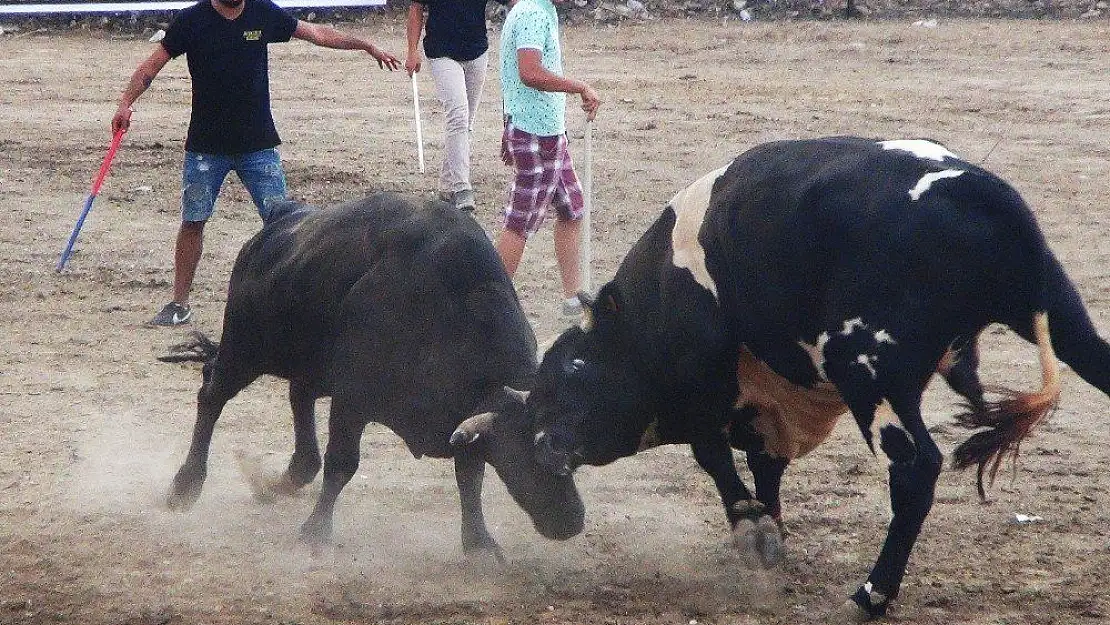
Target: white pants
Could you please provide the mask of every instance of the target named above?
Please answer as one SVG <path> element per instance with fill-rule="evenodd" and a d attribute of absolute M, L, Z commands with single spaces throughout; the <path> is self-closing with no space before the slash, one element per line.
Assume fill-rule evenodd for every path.
<path fill-rule="evenodd" d="M 472 188 L 470 180 L 470 157 L 471 153 L 470 134 L 478 107 L 487 70 L 488 52 L 473 60 L 461 63 L 447 57 L 441 57 L 428 59 L 438 98 L 445 109 L 445 151 L 440 180 L 440 190 L 455 192 Z"/>

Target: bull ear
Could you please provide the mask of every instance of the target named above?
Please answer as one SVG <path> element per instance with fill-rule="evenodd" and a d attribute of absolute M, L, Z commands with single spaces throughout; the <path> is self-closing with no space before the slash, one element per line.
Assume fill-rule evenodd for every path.
<path fill-rule="evenodd" d="M 525 404 L 526 403 L 530 393 L 529 391 L 520 391 L 506 385 L 502 389 L 505 394 L 511 399 L 516 401 L 521 404 Z"/>
<path fill-rule="evenodd" d="M 485 412 L 470 417 L 465 420 L 455 429 L 450 438 L 450 445 L 457 448 L 469 445 L 475 442 L 483 433 L 487 433 L 492 426 L 496 413 L 492 412 Z"/>
<path fill-rule="evenodd" d="M 591 320 L 599 320 L 606 317 L 615 317 L 620 313 L 622 306 L 622 299 L 618 288 L 612 281 L 603 287 L 599 292 L 596 299 L 591 300 L 588 296 L 583 293 L 578 294 L 580 299 Z"/>

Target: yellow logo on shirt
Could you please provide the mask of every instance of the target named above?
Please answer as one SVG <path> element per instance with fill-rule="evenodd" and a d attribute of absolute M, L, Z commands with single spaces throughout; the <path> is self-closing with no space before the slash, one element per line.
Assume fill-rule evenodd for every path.
<path fill-rule="evenodd" d="M 243 37 L 245 41 L 258 41 L 261 39 L 262 31 L 260 30 L 252 30 L 243 32 Z"/>

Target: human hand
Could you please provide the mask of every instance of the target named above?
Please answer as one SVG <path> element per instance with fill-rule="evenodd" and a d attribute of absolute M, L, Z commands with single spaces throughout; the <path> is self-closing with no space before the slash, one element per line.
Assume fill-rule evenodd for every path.
<path fill-rule="evenodd" d="M 600 106 L 601 101 L 597 93 L 588 85 L 584 85 L 584 89 L 580 93 L 582 100 L 582 108 L 586 114 L 587 121 L 593 121 Z"/>
<path fill-rule="evenodd" d="M 410 54 L 406 59 L 405 64 L 405 69 L 410 77 L 421 70 L 422 64 L 422 57 L 419 52 Z"/>
<path fill-rule="evenodd" d="M 132 111 L 131 107 L 120 104 L 112 119 L 111 126 L 113 134 L 123 131 L 127 131 L 129 128 Z"/>
<path fill-rule="evenodd" d="M 392 71 L 399 69 L 401 65 L 400 61 L 391 54 L 382 50 L 371 44 L 367 50 L 370 55 L 377 60 L 379 67 L 383 69 L 388 69 Z"/>

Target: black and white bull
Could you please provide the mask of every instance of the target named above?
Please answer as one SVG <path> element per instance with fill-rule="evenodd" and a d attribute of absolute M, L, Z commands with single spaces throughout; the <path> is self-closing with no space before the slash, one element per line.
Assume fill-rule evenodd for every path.
<path fill-rule="evenodd" d="M 931 506 L 943 459 L 921 416 L 921 395 L 937 370 L 969 400 L 970 411 L 959 419 L 966 426 L 980 429 L 954 451 L 956 466 L 979 465 L 979 487 L 1055 404 L 1060 392 L 1057 356 L 1102 392 L 1110 391 L 1110 348 L 1096 332 L 1075 289 L 1048 246 L 1029 208 L 1010 185 L 933 142 L 827 138 L 769 143 L 756 147 L 677 194 L 591 303 L 581 326 L 567 330 L 544 356 L 528 405 L 536 420 L 537 456 L 560 475 L 580 464 L 603 465 L 654 444 L 688 442 L 698 463 L 713 477 L 734 528 L 743 521 L 752 536 L 777 509 L 779 482 L 787 463 L 826 439 L 837 417 L 850 410 L 873 453 L 877 443 L 888 458 L 892 521 L 875 566 L 847 605 L 857 619 L 880 616 L 898 593 L 912 547 Z M 1044 389 L 1031 393 L 1004 392 L 1000 402 L 984 402 L 976 371 L 976 336 L 993 322 L 1005 324 L 1039 348 Z M 755 478 L 755 498 L 738 477 L 729 443 L 746 450 Z"/>
<path fill-rule="evenodd" d="M 334 500 L 359 467 L 359 442 L 367 422 L 382 423 L 400 436 L 415 457 L 453 458 L 462 511 L 463 550 L 486 549 L 500 556 L 498 545 L 487 531 L 480 502 L 485 462 L 491 464 L 542 536 L 564 540 L 582 531 L 584 510 L 573 481 L 545 470 L 534 459 L 532 431 L 522 399 L 502 387 L 530 383 L 536 367 L 536 341 L 511 282 L 483 230 L 468 217 L 440 202 L 425 202 L 386 192 L 362 200 L 324 209 L 290 205 L 242 247 L 231 276 L 220 344 L 209 344 L 203 385 L 198 394 L 197 417 L 188 457 L 175 476 L 168 502 L 173 509 L 187 508 L 198 498 L 204 481 L 210 440 L 220 413 L 230 399 L 264 373 L 288 379 L 296 447 L 284 474 L 266 487 L 277 493 L 290 493 L 313 480 L 321 463 L 315 428 L 314 401 L 323 396 L 332 396 L 322 490 L 312 514 L 302 527 L 302 538 L 314 544 L 331 538 Z"/>

